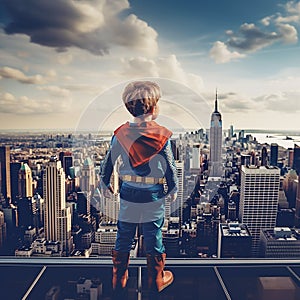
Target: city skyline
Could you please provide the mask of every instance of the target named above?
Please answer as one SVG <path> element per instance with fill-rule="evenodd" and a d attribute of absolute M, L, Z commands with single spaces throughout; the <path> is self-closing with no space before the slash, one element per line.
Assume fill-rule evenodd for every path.
<path fill-rule="evenodd" d="M 281 129 L 298 130 L 300 122 L 296 114 L 300 111 L 299 62 L 299 48 L 298 33 L 300 21 L 300 1 L 258 1 L 242 3 L 236 0 L 229 1 L 191 1 L 187 4 L 182 2 L 121 0 L 112 2 L 96 1 L 55 1 L 47 2 L 31 1 L 25 4 L 19 0 L 1 1 L 0 30 L 1 39 L 0 92 L 0 129 L 39 129 L 76 128 L 83 114 L 98 97 L 100 105 L 97 118 L 102 121 L 110 117 L 114 120 L 108 125 L 112 130 L 122 121 L 130 117 L 121 107 L 121 90 L 127 81 L 144 78 L 164 79 L 192 91 L 202 100 L 172 92 L 164 86 L 161 104 L 164 117 L 174 119 L 174 108 L 179 112 L 175 116 L 182 119 L 181 126 L 185 128 L 199 128 L 198 123 L 202 123 L 204 128 L 209 128 L 205 107 L 213 108 L 215 89 L 218 88 L 219 105 L 224 119 L 224 129 L 233 124 L 236 128 L 253 129 Z M 196 116 L 196 124 L 189 116 Z M 109 96 L 112 90 L 114 102 Z"/>

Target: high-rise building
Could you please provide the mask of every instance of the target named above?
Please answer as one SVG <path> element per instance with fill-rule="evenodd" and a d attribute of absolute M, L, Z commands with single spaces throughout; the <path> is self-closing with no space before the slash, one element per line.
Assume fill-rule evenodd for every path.
<path fill-rule="evenodd" d="M 10 169 L 10 147 L 6 145 L 7 146 L 1 146 L 0 149 L 0 194 L 2 194 L 3 195 L 5 199 L 11 198 L 11 188 Z"/>
<path fill-rule="evenodd" d="M 251 165 L 251 155 L 243 153 L 241 155 L 241 165 L 248 166 L 246 165 Z"/>
<path fill-rule="evenodd" d="M 299 147 L 296 143 L 294 146 L 293 163 L 293 169 L 296 170 L 296 171 L 299 176 L 300 172 L 300 145 Z"/>
<path fill-rule="evenodd" d="M 298 176 L 296 171 L 292 169 L 290 169 L 288 173 L 285 176 L 283 180 L 283 189 L 286 195 L 288 203 L 290 208 L 295 208 L 296 204 L 297 189 L 298 183 Z"/>
<path fill-rule="evenodd" d="M 194 144 L 192 148 L 192 157 L 191 168 L 194 169 L 198 170 L 198 173 L 200 170 L 200 155 L 201 157 L 200 148 L 200 144 Z"/>
<path fill-rule="evenodd" d="M 300 173 L 298 176 L 298 184 L 297 191 L 296 202 L 295 219 L 295 226 L 296 228 L 300 228 Z"/>
<path fill-rule="evenodd" d="M 249 258 L 251 255 L 251 235 L 246 225 L 237 223 L 238 222 L 228 223 L 229 224 L 222 223 L 219 225 L 218 242 L 218 258 Z"/>
<path fill-rule="evenodd" d="M 22 197 L 17 200 L 18 223 L 18 226 L 26 228 L 30 226 L 37 228 L 39 227 L 37 206 L 35 198 L 31 197 Z"/>
<path fill-rule="evenodd" d="M 278 145 L 277 143 L 273 143 L 271 144 L 270 159 L 270 165 L 273 166 L 277 166 L 278 156 Z"/>
<path fill-rule="evenodd" d="M 267 164 L 268 155 L 267 154 L 267 150 L 265 146 L 262 147 L 261 156 L 261 166 L 266 166 Z"/>
<path fill-rule="evenodd" d="M 71 212 L 69 207 L 66 207 L 65 188 L 65 174 L 61 165 L 61 161 L 58 161 L 56 157 L 52 157 L 46 167 L 45 172 L 43 178 L 43 188 L 45 204 L 45 216 L 44 220 L 45 232 L 45 237 L 47 240 L 58 241 L 61 243 L 64 252 L 68 255 L 72 249 L 71 232 Z"/>
<path fill-rule="evenodd" d="M 288 148 L 288 161 L 287 166 L 291 168 L 293 167 L 294 151 L 294 149 L 290 148 Z"/>
<path fill-rule="evenodd" d="M 74 166 L 73 165 L 73 157 L 71 152 L 67 151 L 65 152 L 60 152 L 59 155 L 59 159 L 61 162 L 66 177 L 70 176 L 71 177 L 70 167 Z"/>
<path fill-rule="evenodd" d="M 259 247 L 260 231 L 263 229 L 268 229 L 276 227 L 276 220 L 278 208 L 278 204 L 280 181 L 280 169 L 276 167 L 252 166 L 242 166 L 241 171 L 241 191 L 239 209 L 239 218 L 241 223 L 246 224 L 252 236 L 252 254 L 255 258 L 259 253 Z"/>
<path fill-rule="evenodd" d="M 222 118 L 220 112 L 218 111 L 217 92 L 216 94 L 215 105 L 215 109 L 211 116 L 210 135 L 210 174 L 211 177 L 220 177 L 222 174 Z"/>
<path fill-rule="evenodd" d="M 230 125 L 229 132 L 229 137 L 232 138 L 234 134 L 234 130 L 233 125 Z"/>
<path fill-rule="evenodd" d="M 108 223 L 109 222 L 115 222 L 119 219 L 118 218 L 120 207 L 120 195 L 119 193 L 116 193 L 109 195 L 109 197 L 104 196 L 103 217 L 103 221 Z"/>
<path fill-rule="evenodd" d="M 77 210 L 78 214 L 80 214 L 88 216 L 90 215 L 90 193 L 86 192 L 77 192 Z"/>
<path fill-rule="evenodd" d="M 2 248 L 6 239 L 6 226 L 4 214 L 1 210 L 0 213 L 0 249 Z"/>
<path fill-rule="evenodd" d="M 171 203 L 171 216 L 175 217 L 179 217 L 179 221 L 181 225 L 182 223 L 183 218 L 183 214 L 184 190 L 183 186 L 184 184 L 184 162 L 182 161 L 175 161 L 177 172 L 178 184 L 177 197 L 175 201 Z"/>
<path fill-rule="evenodd" d="M 32 177 L 32 173 L 30 168 L 27 163 L 23 163 L 21 166 L 20 171 L 19 169 L 18 191 L 19 197 L 23 198 L 32 197 L 33 195 Z"/>
<path fill-rule="evenodd" d="M 85 192 L 89 192 L 92 196 L 94 194 L 95 186 L 95 170 L 93 160 L 92 162 L 91 158 L 86 158 L 81 169 L 80 188 L 81 190 Z"/>
<path fill-rule="evenodd" d="M 12 203 L 15 204 L 19 196 L 19 190 L 18 186 L 19 182 L 19 173 L 21 166 L 21 162 L 12 162 L 10 163 L 11 179 L 11 189 Z"/>
<path fill-rule="evenodd" d="M 274 229 L 270 229 L 262 230 L 261 234 L 260 247 L 260 252 L 262 257 L 271 258 L 280 258 L 284 259 L 291 258 L 298 259 L 300 256 L 300 231 L 286 227 L 275 227 Z"/>

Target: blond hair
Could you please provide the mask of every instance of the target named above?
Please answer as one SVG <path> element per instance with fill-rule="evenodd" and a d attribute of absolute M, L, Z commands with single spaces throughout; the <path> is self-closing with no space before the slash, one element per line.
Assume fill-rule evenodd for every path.
<path fill-rule="evenodd" d="M 128 84 L 125 88 L 123 92 L 122 98 L 125 105 L 128 111 L 135 117 L 149 113 L 156 105 L 161 95 L 160 87 L 155 82 L 147 81 L 136 81 Z"/>

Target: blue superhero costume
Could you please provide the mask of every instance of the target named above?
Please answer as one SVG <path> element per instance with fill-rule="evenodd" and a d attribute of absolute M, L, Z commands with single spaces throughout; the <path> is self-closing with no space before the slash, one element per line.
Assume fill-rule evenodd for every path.
<path fill-rule="evenodd" d="M 154 254 L 157 253 L 164 253 L 165 250 L 162 241 L 161 229 L 164 222 L 164 199 L 167 193 L 176 193 L 178 180 L 174 158 L 171 149 L 170 137 L 173 133 L 166 128 L 158 124 L 154 121 L 139 123 L 125 123 L 115 130 L 110 146 L 101 168 L 101 182 L 108 188 L 110 184 L 110 179 L 116 160 L 121 156 L 122 163 L 119 169 L 119 174 L 122 181 L 120 189 L 120 209 L 118 221 L 118 231 L 115 250 L 122 252 L 129 252 L 131 247 L 136 230 L 137 223 L 141 223 L 146 247 L 146 253 Z M 164 177 L 166 185 L 161 182 Z"/>

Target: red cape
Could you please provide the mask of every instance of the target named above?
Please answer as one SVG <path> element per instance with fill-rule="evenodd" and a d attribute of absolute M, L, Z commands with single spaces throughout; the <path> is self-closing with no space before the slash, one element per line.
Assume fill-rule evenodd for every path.
<path fill-rule="evenodd" d="M 167 140 L 172 136 L 172 132 L 166 128 L 157 124 L 154 120 L 149 122 L 142 122 L 144 123 L 130 125 L 129 122 L 122 125 L 113 132 L 121 145 L 125 150 L 129 157 L 131 163 L 134 168 L 145 163 L 149 161 L 155 154 L 159 153 L 165 144 Z"/>

